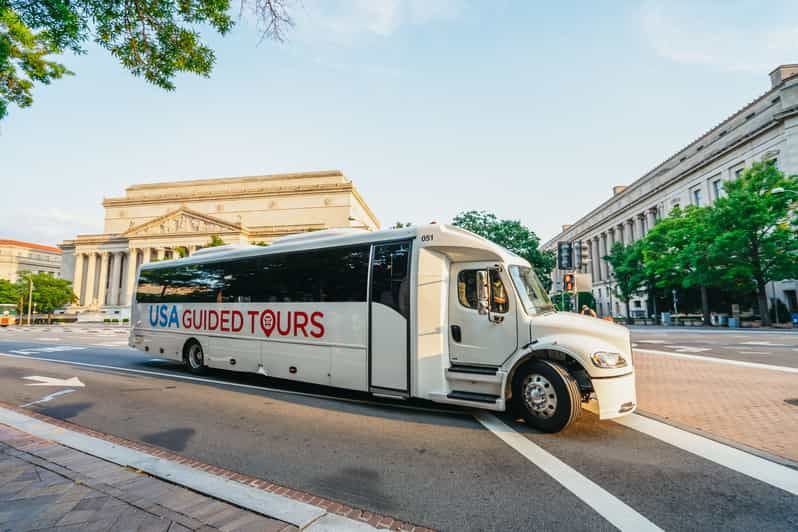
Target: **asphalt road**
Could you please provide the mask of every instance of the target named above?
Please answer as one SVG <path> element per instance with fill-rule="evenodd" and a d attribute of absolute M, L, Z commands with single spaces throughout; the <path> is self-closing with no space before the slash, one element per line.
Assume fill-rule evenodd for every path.
<path fill-rule="evenodd" d="M 675 327 L 632 327 L 632 338 L 635 349 L 657 350 L 678 353 L 798 368 L 798 329 L 781 331 L 773 330 L 710 329 Z"/>
<path fill-rule="evenodd" d="M 29 386 L 28 376 L 80 379 L 86 386 L 27 408 L 106 433 L 161 446 L 189 457 L 411 522 L 444 530 L 610 530 L 617 513 L 636 515 L 661 529 L 798 530 L 798 496 L 616 423 L 601 422 L 587 413 L 566 432 L 556 435 L 539 434 L 504 416 L 499 416 L 513 431 L 587 478 L 590 493 L 605 493 L 621 502 L 620 509 L 599 498 L 588 503 L 566 487 L 566 474 L 549 476 L 535 457 L 522 454 L 477 422 L 469 410 L 439 407 L 423 402 L 406 405 L 372 399 L 367 396 L 225 372 L 213 372 L 204 380 L 195 380 L 178 365 L 124 348 L 125 333 L 105 328 L 61 330 L 0 331 L 0 401 L 17 405 L 32 403 L 60 388 Z"/>

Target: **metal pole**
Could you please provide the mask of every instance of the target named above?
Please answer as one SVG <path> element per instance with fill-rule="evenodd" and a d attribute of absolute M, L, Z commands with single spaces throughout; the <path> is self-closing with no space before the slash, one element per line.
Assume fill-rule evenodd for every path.
<path fill-rule="evenodd" d="M 28 309 L 28 326 L 32 325 L 31 324 L 32 302 L 32 292 L 33 288 L 32 281 L 32 277 L 29 277 L 29 288 Z"/>
<path fill-rule="evenodd" d="M 775 281 L 771 281 L 773 296 L 773 302 L 775 313 L 775 323 L 780 323 L 780 321 L 778 305 L 779 300 L 776 298 L 776 294 Z"/>

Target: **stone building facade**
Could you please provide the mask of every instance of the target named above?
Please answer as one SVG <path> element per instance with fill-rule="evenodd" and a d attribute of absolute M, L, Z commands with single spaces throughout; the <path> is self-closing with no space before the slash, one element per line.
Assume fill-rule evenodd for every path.
<path fill-rule="evenodd" d="M 62 253 L 61 249 L 51 246 L 14 240 L 0 240 L 0 279 L 5 279 L 13 282 L 17 281 L 19 272 L 28 271 L 34 273 L 47 273 L 56 277 L 60 276 Z"/>
<path fill-rule="evenodd" d="M 104 198 L 105 218 L 103 233 L 79 235 L 60 244 L 63 251 L 62 276 L 73 281 L 73 289 L 80 299 L 74 310 L 119 315 L 128 315 L 137 268 L 143 263 L 179 257 L 181 251 L 190 254 L 207 244 L 214 235 L 229 244 L 268 243 L 278 237 L 299 232 L 342 227 L 352 227 L 373 230 L 379 228 L 379 222 L 351 181 L 339 171 L 326 171 L 133 185 L 127 188 L 123 197 Z"/>
<path fill-rule="evenodd" d="M 603 258 L 615 242 L 631 243 L 646 235 L 650 228 L 676 206 L 708 205 L 723 194 L 722 186 L 725 181 L 734 179 L 748 166 L 757 161 L 774 161 L 782 171 L 789 175 L 798 173 L 798 65 L 782 65 L 770 73 L 771 88 L 674 154 L 628 186 L 614 186 L 612 196 L 572 224 L 564 225 L 562 231 L 543 245 L 543 249 L 555 251 L 558 241 L 582 242 L 586 250 L 581 272 L 591 274 L 599 315 L 625 316 L 625 305 L 613 296 L 612 268 Z M 769 301 L 774 293 L 792 312 L 798 312 L 796 293 L 798 281 L 786 280 L 768 286 Z M 630 302 L 632 317 L 643 317 L 646 313 L 646 298 L 641 295 Z M 552 275 L 555 291 L 561 286 L 563 271 L 555 270 Z"/>

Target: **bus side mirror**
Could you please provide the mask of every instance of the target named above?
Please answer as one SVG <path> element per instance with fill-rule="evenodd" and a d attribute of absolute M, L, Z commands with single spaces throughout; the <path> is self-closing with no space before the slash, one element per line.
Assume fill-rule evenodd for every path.
<path fill-rule="evenodd" d="M 477 280 L 477 290 L 478 310 L 479 314 L 488 314 L 490 307 L 490 289 L 489 272 L 486 270 L 479 270 L 476 272 Z"/>

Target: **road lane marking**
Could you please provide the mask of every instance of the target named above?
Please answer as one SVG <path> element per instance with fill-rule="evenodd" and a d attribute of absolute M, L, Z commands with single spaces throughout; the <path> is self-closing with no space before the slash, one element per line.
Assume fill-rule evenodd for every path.
<path fill-rule="evenodd" d="M 38 404 L 48 402 L 62 395 L 68 394 L 77 391 L 73 389 L 64 389 L 66 390 L 61 390 L 50 394 L 36 401 L 21 405 L 19 407 L 24 408 Z"/>
<path fill-rule="evenodd" d="M 711 349 L 709 348 L 704 348 L 688 346 L 672 345 L 666 345 L 665 347 L 671 348 L 684 353 L 696 353 L 708 351 Z"/>
<path fill-rule="evenodd" d="M 291 395 L 346 402 L 353 404 L 368 405 L 383 407 L 388 406 L 392 408 L 441 414 L 468 415 L 468 411 L 448 409 L 444 407 L 438 408 L 429 408 L 399 403 L 388 403 L 320 394 L 238 383 L 234 382 L 174 373 L 138 369 L 60 359 L 53 359 L 44 357 L 0 352 L 0 356 L 84 367 L 155 376 L 187 381 L 221 385 L 231 387 Z"/>
<path fill-rule="evenodd" d="M 764 346 L 777 347 L 787 347 L 787 345 L 785 344 L 774 343 L 767 341 L 749 341 L 745 342 L 741 342 L 740 345 Z"/>
<path fill-rule="evenodd" d="M 487 429 L 566 488 L 609 522 L 622 531 L 662 531 L 656 525 L 616 497 L 539 446 L 501 421 L 494 415 L 486 411 L 481 411 L 474 414 L 475 418 Z"/>
<path fill-rule="evenodd" d="M 86 387 L 76 376 L 68 379 L 64 379 L 42 376 L 28 376 L 23 379 L 34 381 L 37 382 L 25 384 L 28 386 L 59 386 L 82 387 Z"/>
<path fill-rule="evenodd" d="M 798 496 L 798 471 L 715 441 L 649 418 L 636 414 L 631 414 L 625 417 L 614 419 L 616 423 L 625 426 L 730 469 Z"/>
<path fill-rule="evenodd" d="M 701 361 L 722 364 L 734 365 L 744 367 L 792 373 L 798 373 L 798 368 L 758 363 L 713 357 L 687 354 L 683 353 L 676 353 L 664 351 L 647 349 L 637 349 L 637 351 L 654 354 Z"/>
<path fill-rule="evenodd" d="M 292 524 L 302 529 L 313 530 L 311 524 L 328 513 L 324 509 L 263 490 L 170 460 L 158 457 L 95 437 L 80 433 L 39 420 L 4 408 L 0 408 L 0 422 L 37 437 L 49 440 L 120 465 L 138 469 L 154 476 L 189 488 L 199 492 Z M 333 530 L 347 530 L 344 526 Z"/>
<path fill-rule="evenodd" d="M 10 353 L 26 355 L 41 353 L 48 353 L 63 352 L 88 349 L 84 346 L 73 346 L 61 345 L 59 346 L 55 346 L 35 347 L 16 350 L 11 350 Z"/>

